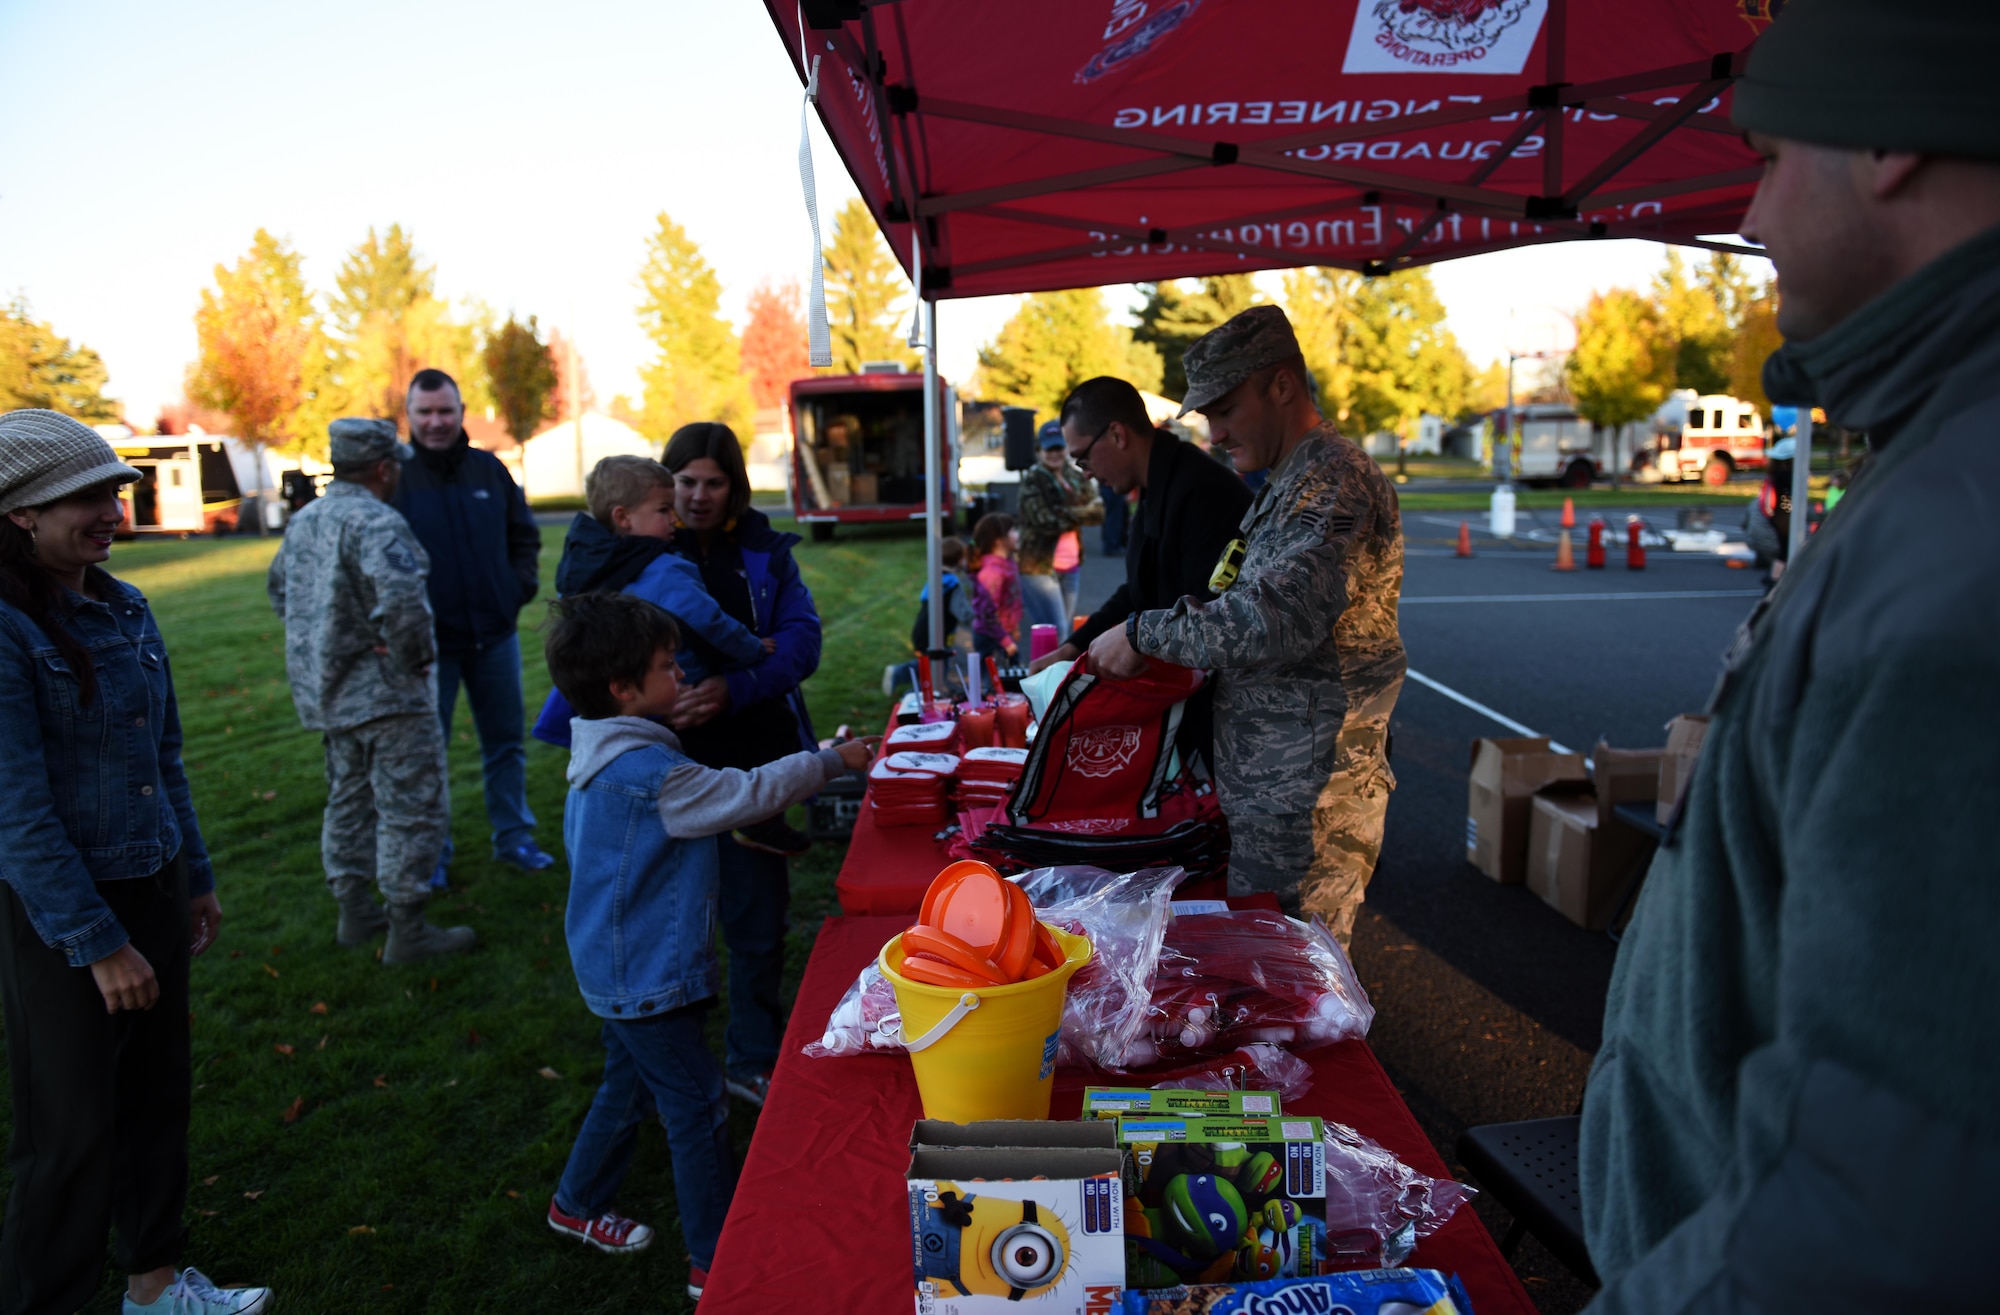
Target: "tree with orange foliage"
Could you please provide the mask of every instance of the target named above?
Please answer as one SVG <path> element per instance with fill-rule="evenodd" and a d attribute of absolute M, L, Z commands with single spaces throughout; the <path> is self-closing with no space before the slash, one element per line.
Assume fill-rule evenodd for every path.
<path fill-rule="evenodd" d="M 199 353 L 187 376 L 187 396 L 195 405 L 227 415 L 242 442 L 272 445 L 298 444 L 322 438 L 324 418 L 314 412 L 328 374 L 327 343 L 301 273 L 301 256 L 260 227 L 249 250 L 233 267 L 215 266 L 215 288 L 204 290 L 195 317 Z"/>
<path fill-rule="evenodd" d="M 784 405 L 791 381 L 811 374 L 806 325 L 798 283 L 789 280 L 781 284 L 761 283 L 747 296 L 747 321 L 742 338 L 742 366 L 750 382 L 753 403 L 760 408 Z"/>

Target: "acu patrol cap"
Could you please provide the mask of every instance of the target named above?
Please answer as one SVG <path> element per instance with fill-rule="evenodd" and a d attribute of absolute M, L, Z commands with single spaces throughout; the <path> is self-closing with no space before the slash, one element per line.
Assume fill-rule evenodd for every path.
<path fill-rule="evenodd" d="M 1184 352 L 1183 365 L 1188 385 L 1179 417 L 1207 406 L 1262 369 L 1301 356 L 1301 350 L 1289 320 L 1279 306 L 1265 305 L 1248 308 L 1192 343 Z"/>
<path fill-rule="evenodd" d="M 393 422 L 384 419 L 344 417 L 333 421 L 329 427 L 330 448 L 329 461 L 336 465 L 358 465 L 378 462 L 392 456 L 400 461 L 410 460 L 414 449 L 399 440 L 398 432 Z"/>

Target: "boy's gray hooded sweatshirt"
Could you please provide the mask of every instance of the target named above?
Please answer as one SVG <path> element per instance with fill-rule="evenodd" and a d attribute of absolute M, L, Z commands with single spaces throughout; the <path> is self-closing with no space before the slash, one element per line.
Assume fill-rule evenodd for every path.
<path fill-rule="evenodd" d="M 720 834 L 767 819 L 810 797 L 849 769 L 834 749 L 791 754 L 753 770 L 711 768 L 690 762 L 667 773 L 657 808 L 666 833 L 680 839 Z M 646 718 L 618 716 L 600 719 L 574 718 L 571 723 L 572 744 L 566 779 L 573 788 L 581 788 L 621 754 L 659 744 L 682 753 L 680 742 L 672 731 Z"/>
<path fill-rule="evenodd" d="M 1620 950 L 1583 1115 L 1580 1160 L 1584 1232 L 1604 1288 L 1592 1312 L 1992 1311 L 2000 1297 L 2000 844 L 2000 284 L 2000 228 L 1949 252 L 1822 336 L 1785 347 L 1764 370 L 1773 400 L 1822 405 L 1832 419 L 1869 433 L 1871 458 L 1732 649 L 1676 837 L 1659 852 Z"/>

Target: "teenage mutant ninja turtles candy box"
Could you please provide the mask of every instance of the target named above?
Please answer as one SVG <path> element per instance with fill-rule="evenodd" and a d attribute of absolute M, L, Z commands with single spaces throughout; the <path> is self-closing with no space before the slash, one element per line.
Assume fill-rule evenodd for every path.
<path fill-rule="evenodd" d="M 1185 1284 L 1267 1279 L 1317 1272 L 1326 1250 L 1324 1126 L 1318 1118 L 1168 1117 L 1120 1115 L 1116 1121 L 1118 1141 L 1124 1151 L 1126 1286 L 1147 1289 Z"/>
<path fill-rule="evenodd" d="M 989 1315 L 1020 1311 L 1026 1301 L 1038 1315 L 1106 1315 L 1115 1310 L 1125 1281 L 1121 1163 L 1114 1125 L 1107 1122 L 992 1121 L 965 1125 L 922 1119 L 913 1128 L 907 1183 L 912 1231 L 916 1315 Z"/>
<path fill-rule="evenodd" d="M 1083 1093 L 1082 1118 L 1161 1116 L 1198 1116 L 1275 1117 L 1283 1111 L 1278 1093 L 1236 1090 L 1215 1091 L 1184 1089 L 1164 1089 L 1087 1086 Z"/>

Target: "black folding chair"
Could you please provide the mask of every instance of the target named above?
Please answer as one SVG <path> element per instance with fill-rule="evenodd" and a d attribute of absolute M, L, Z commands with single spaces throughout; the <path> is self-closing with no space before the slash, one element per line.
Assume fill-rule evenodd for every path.
<path fill-rule="evenodd" d="M 1456 1143 L 1457 1156 L 1480 1186 L 1508 1210 L 1514 1220 L 1501 1245 L 1502 1254 L 1510 1259 L 1523 1234 L 1532 1232 L 1567 1269 L 1592 1287 L 1600 1286 L 1585 1246 L 1580 1209 L 1578 1166 L 1579 1117 L 1572 1116 L 1478 1126 L 1465 1130 Z"/>

